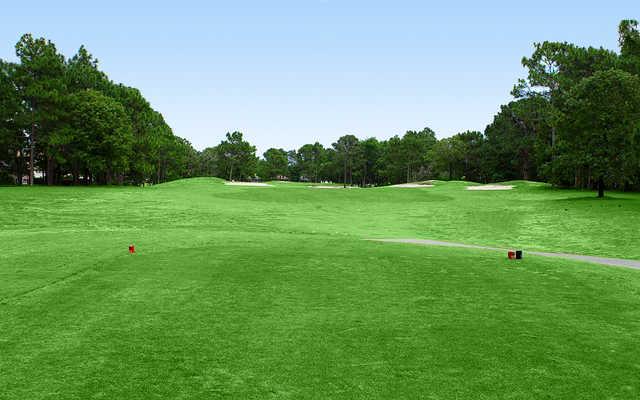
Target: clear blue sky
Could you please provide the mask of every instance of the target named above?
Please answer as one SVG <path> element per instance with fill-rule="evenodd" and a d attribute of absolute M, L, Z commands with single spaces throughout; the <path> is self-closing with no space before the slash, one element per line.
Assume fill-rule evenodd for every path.
<path fill-rule="evenodd" d="M 360 137 L 375 136 L 382 139 L 429 125 L 442 138 L 464 130 L 483 130 L 501 104 L 510 100 L 509 93 L 517 78 L 525 76 L 519 60 L 531 52 L 533 42 L 547 40 L 564 41 L 617 49 L 617 23 L 624 18 L 640 19 L 640 4 L 636 1 L 449 1 L 430 4 L 425 1 L 201 1 L 105 1 L 96 6 L 89 1 L 33 1 L 8 3 L 1 5 L 0 58 L 15 60 L 13 46 L 23 32 L 51 38 L 66 56 L 71 56 L 82 43 L 100 60 L 101 67 L 113 80 L 139 88 L 156 109 L 162 113 L 176 134 L 188 139 L 199 149 L 217 144 L 227 131 L 240 130 L 262 152 L 272 146 L 290 149 L 317 140 L 328 146 L 342 134 L 353 133 Z"/>

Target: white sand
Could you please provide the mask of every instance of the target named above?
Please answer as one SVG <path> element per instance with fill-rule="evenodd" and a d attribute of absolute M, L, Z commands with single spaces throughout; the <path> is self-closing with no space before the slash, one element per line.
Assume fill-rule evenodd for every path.
<path fill-rule="evenodd" d="M 479 190 L 484 191 L 505 190 L 509 190 L 513 189 L 514 185 L 480 185 L 478 186 L 467 186 L 467 190 Z"/>
<path fill-rule="evenodd" d="M 309 188 L 318 189 L 345 189 L 345 187 L 337 185 L 332 186 L 324 185 L 315 185 L 313 186 L 308 186 Z M 358 189 L 361 187 L 355 186 L 347 186 L 346 189 Z"/>
<path fill-rule="evenodd" d="M 392 185 L 389 187 L 408 188 L 427 188 L 434 187 L 434 185 L 430 184 L 409 183 L 408 183 L 404 183 L 406 184 L 400 184 Z"/>
<path fill-rule="evenodd" d="M 225 185 L 240 186 L 244 186 L 263 187 L 268 187 L 273 186 L 273 185 L 265 183 L 255 182 L 237 182 L 234 181 L 230 182 L 225 182 Z"/>

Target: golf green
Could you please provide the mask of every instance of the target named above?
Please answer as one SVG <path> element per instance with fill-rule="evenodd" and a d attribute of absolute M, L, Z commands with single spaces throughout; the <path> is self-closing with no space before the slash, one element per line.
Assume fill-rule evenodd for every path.
<path fill-rule="evenodd" d="M 600 201 L 590 192 L 559 190 L 540 183 L 510 182 L 516 188 L 504 191 L 468 191 L 466 182 L 437 182 L 430 188 L 313 189 L 304 184 L 275 182 L 269 187 L 230 186 L 211 178 L 198 178 L 151 187 L 0 187 L 0 399 L 165 399 L 169 398 L 202 399 L 396 399 L 639 399 L 640 395 L 640 270 L 533 256 L 513 262 L 500 252 L 365 241 L 364 238 L 420 238 L 513 248 L 640 259 L 640 194 L 612 193 Z M 136 254 L 127 253 L 130 243 L 136 246 Z"/>

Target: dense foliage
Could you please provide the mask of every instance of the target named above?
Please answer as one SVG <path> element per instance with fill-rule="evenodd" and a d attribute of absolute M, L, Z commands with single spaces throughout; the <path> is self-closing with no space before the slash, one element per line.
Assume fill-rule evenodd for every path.
<path fill-rule="evenodd" d="M 187 141 L 174 135 L 160 113 L 154 110 L 137 89 L 114 83 L 98 68 L 98 61 L 82 46 L 73 57 L 66 59 L 51 41 L 25 34 L 15 46 L 19 63 L 0 62 L 0 183 L 22 183 L 23 177 L 30 183 L 41 181 L 48 184 L 79 183 L 95 184 L 160 182 L 195 175 L 197 166 L 197 153 Z"/>
<path fill-rule="evenodd" d="M 19 64 L 0 62 L 0 179 L 18 178 L 33 164 L 50 185 L 64 181 L 95 183 L 161 181 L 193 175 L 216 176 L 231 180 L 272 179 L 321 182 L 328 181 L 361 186 L 391 184 L 429 179 L 464 180 L 487 182 L 519 179 L 548 181 L 560 186 L 598 189 L 602 197 L 605 187 L 621 190 L 640 190 L 640 34 L 637 20 L 623 20 L 619 26 L 619 52 L 561 42 L 536 43 L 532 55 L 521 60 L 528 74 L 513 87 L 514 100 L 502 106 L 484 132 L 468 131 L 438 140 L 433 130 L 410 131 L 383 141 L 345 134 L 328 148 L 319 143 L 306 144 L 295 150 L 270 148 L 258 159 L 255 148 L 238 132 L 228 133 L 220 144 L 197 153 L 184 139 L 174 136 L 160 114 L 153 110 L 137 90 L 113 83 L 97 68 L 97 62 L 83 47 L 69 60 L 58 54 L 53 43 L 25 35 L 16 46 Z"/>

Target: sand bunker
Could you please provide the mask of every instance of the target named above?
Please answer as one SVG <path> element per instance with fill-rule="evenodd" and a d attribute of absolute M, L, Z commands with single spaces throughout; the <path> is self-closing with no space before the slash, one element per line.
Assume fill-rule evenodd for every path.
<path fill-rule="evenodd" d="M 513 189 L 514 185 L 480 185 L 478 186 L 467 186 L 467 190 L 486 190 L 490 191 L 499 190 L 509 190 Z"/>
<path fill-rule="evenodd" d="M 274 185 L 258 182 L 225 182 L 225 185 L 240 186 L 245 186 L 264 187 L 269 187 Z"/>
<path fill-rule="evenodd" d="M 309 188 L 318 189 L 345 189 L 345 187 L 337 185 L 330 186 L 328 185 L 315 185 L 313 186 L 308 186 Z M 346 189 L 359 189 L 359 187 L 355 186 L 347 186 Z"/>
<path fill-rule="evenodd" d="M 407 183 L 404 183 L 406 184 L 400 184 L 392 185 L 389 187 L 408 188 L 429 188 L 435 186 L 431 184 Z"/>

